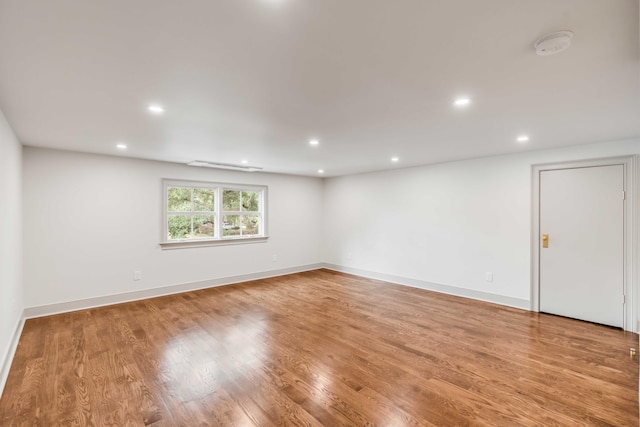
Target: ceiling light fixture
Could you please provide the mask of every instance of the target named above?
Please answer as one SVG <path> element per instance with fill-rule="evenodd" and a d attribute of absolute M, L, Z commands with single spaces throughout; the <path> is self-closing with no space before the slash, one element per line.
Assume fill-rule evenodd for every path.
<path fill-rule="evenodd" d="M 220 169 L 235 170 L 250 172 L 258 171 L 263 169 L 262 167 L 243 165 L 239 165 L 227 163 L 210 162 L 206 161 L 201 161 L 196 160 L 186 164 L 190 166 L 204 167 Z"/>
<path fill-rule="evenodd" d="M 324 170 L 322 169 L 318 169 L 318 173 L 320 174 L 324 174 Z"/>
<path fill-rule="evenodd" d="M 525 143 L 529 141 L 529 136 L 525 135 L 521 135 L 517 137 L 517 142 L 521 143 Z"/>
<path fill-rule="evenodd" d="M 315 139 L 311 139 L 309 142 L 309 145 L 314 146 L 318 146 L 319 144 L 319 140 Z"/>
<path fill-rule="evenodd" d="M 152 104 L 148 106 L 148 111 L 151 113 L 158 115 L 163 114 L 165 111 L 163 107 L 159 105 L 155 104 Z"/>
<path fill-rule="evenodd" d="M 533 44 L 537 55 L 542 56 L 548 56 L 557 54 L 569 48 L 573 37 L 573 33 L 569 31 L 560 31 L 551 33 L 541 37 Z"/>
<path fill-rule="evenodd" d="M 127 149 L 127 145 L 123 143 L 118 143 L 116 146 L 117 149 L 121 150 L 125 150 Z"/>
<path fill-rule="evenodd" d="M 455 106 L 460 107 L 468 106 L 471 102 L 470 98 L 466 97 L 462 97 L 455 100 L 454 103 Z"/>
<path fill-rule="evenodd" d="M 241 163 L 245 165 L 249 163 L 248 160 L 244 159 L 240 161 L 242 162 Z"/>
<path fill-rule="evenodd" d="M 395 163 L 399 161 L 399 158 L 397 157 L 393 157 L 392 156 L 391 161 Z"/>

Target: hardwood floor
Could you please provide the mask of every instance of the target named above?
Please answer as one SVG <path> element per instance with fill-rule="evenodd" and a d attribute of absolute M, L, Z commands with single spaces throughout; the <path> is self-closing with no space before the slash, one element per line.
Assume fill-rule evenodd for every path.
<path fill-rule="evenodd" d="M 96 426 L 322 425 L 329 426 L 372 425 L 388 426 L 423 425 L 563 425 L 638 426 L 638 363 L 629 358 L 629 347 L 637 347 L 637 335 L 616 329 L 459 298 L 323 270 L 292 275 L 30 320 L 26 323 L 0 405 L 1 426 L 91 425 Z"/>

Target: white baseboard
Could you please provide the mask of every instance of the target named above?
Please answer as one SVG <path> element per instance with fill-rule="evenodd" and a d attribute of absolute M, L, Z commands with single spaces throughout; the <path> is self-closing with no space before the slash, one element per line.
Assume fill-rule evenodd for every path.
<path fill-rule="evenodd" d="M 1 398 L 7 381 L 12 362 L 16 352 L 19 341 L 25 322 L 24 312 L 22 312 L 16 323 L 9 347 L 3 357 L 0 367 L 0 398 Z"/>
<path fill-rule="evenodd" d="M 530 304 L 529 300 L 521 299 L 479 291 L 462 288 L 454 286 L 425 281 L 398 276 L 364 270 L 328 263 L 324 263 L 324 268 L 336 271 L 389 282 L 402 285 L 438 292 L 446 294 L 468 298 L 512 307 L 529 311 L 530 309 Z"/>
<path fill-rule="evenodd" d="M 323 267 L 322 263 L 313 264 L 254 273 L 232 276 L 196 282 L 173 285 L 150 289 L 103 296 L 79 300 L 25 308 L 23 316 L 27 319 L 99 307 L 180 293 L 243 282 L 279 276 L 318 269 Z"/>
<path fill-rule="evenodd" d="M 407 286 L 499 304 L 526 310 L 530 309 L 529 301 L 510 297 L 414 279 L 342 266 L 329 263 L 316 263 L 307 265 L 227 277 L 181 284 L 130 292 L 40 306 L 28 307 L 24 309 L 24 318 L 27 319 L 117 304 L 203 289 L 248 281 L 268 278 L 323 268 L 369 278 L 376 279 Z"/>

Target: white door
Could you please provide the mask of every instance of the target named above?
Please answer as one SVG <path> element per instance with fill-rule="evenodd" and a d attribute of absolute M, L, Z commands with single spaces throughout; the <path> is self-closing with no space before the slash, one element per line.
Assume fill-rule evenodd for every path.
<path fill-rule="evenodd" d="M 540 177 L 540 311 L 612 326 L 623 327 L 624 309 L 623 249 L 624 245 L 624 222 L 623 211 L 624 169 L 623 165 L 608 166 L 542 171 Z M 544 247 L 544 235 L 548 235 L 548 247 Z"/>

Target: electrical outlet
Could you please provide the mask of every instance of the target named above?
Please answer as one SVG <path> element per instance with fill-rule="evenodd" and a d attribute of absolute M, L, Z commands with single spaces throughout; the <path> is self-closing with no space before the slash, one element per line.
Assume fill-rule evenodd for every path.
<path fill-rule="evenodd" d="M 347 260 L 352 260 L 353 256 L 352 252 L 348 252 L 347 255 Z"/>
<path fill-rule="evenodd" d="M 493 273 L 491 272 L 486 272 L 485 275 L 485 281 L 488 282 L 493 282 Z"/>
<path fill-rule="evenodd" d="M 141 280 L 141 271 L 134 271 L 133 278 L 134 281 L 138 281 Z"/>
<path fill-rule="evenodd" d="M 278 256 L 277 254 L 273 254 L 272 259 L 273 262 L 277 262 L 278 260 Z"/>

